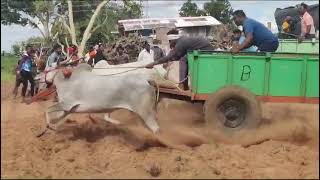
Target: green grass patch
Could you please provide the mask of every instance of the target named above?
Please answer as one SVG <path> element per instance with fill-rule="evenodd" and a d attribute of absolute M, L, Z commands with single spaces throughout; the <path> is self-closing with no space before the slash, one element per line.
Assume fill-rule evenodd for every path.
<path fill-rule="evenodd" d="M 14 56 L 10 55 L 12 56 L 1 56 L 1 82 L 15 81 L 15 76 L 14 71 L 13 71 L 17 64 L 18 58 L 19 57 Z"/>

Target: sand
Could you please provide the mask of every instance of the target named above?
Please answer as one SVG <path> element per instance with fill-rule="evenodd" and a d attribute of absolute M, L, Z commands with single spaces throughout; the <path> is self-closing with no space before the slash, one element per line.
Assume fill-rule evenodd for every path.
<path fill-rule="evenodd" d="M 295 178 L 300 179 L 319 178 L 319 106 L 307 104 L 285 104 L 263 103 L 263 124 L 258 129 L 241 133 L 232 141 L 214 132 L 210 132 L 210 128 L 206 127 L 203 118 L 201 104 L 169 99 L 161 99 L 157 109 L 157 116 L 161 130 L 160 134 L 156 136 L 150 132 L 136 115 L 125 110 L 119 110 L 111 114 L 113 118 L 119 120 L 121 125 L 112 125 L 99 120 L 100 114 L 92 114 L 94 119 L 90 119 L 88 114 L 73 114 L 67 117 L 66 124 L 57 132 L 49 131 L 40 138 L 35 137 L 44 125 L 44 110 L 53 102 L 49 100 L 35 103 L 28 105 L 22 103 L 19 97 L 15 99 L 11 96 L 12 84 L 1 84 L 1 178 L 211 178 L 253 178 Z"/>

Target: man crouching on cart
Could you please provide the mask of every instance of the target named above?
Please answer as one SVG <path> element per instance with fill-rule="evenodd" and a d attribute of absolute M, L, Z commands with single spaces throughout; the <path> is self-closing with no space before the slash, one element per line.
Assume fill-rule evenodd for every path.
<path fill-rule="evenodd" d="M 188 90 L 189 89 L 188 84 L 188 78 L 187 76 L 188 72 L 187 59 L 187 55 L 188 51 L 199 50 L 214 50 L 214 48 L 207 39 L 200 37 L 191 37 L 183 36 L 179 37 L 178 35 L 168 35 L 171 36 L 169 42 L 172 49 L 167 56 L 160 58 L 154 62 L 149 64 L 144 67 L 149 68 L 153 68 L 153 66 L 160 64 L 166 63 L 171 60 L 180 60 L 179 73 L 179 88 L 186 90 Z"/>

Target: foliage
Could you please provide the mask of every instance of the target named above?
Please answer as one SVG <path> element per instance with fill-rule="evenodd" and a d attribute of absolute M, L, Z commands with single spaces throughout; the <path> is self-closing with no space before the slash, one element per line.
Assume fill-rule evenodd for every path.
<path fill-rule="evenodd" d="M 13 55 L 7 56 L 1 56 L 1 82 L 8 81 L 14 81 L 15 77 L 14 72 L 13 74 L 13 69 L 14 69 L 17 63 L 18 59 L 16 56 L 11 56 Z"/>
<path fill-rule="evenodd" d="M 114 40 L 115 39 L 115 35 L 111 34 L 112 31 L 117 31 L 117 28 L 118 20 L 127 19 L 141 18 L 142 17 L 143 7 L 138 3 L 134 1 L 130 0 L 126 0 L 123 5 L 120 5 L 115 3 L 109 2 L 105 9 L 101 12 L 97 18 L 96 23 L 102 25 L 93 33 L 88 41 L 88 46 L 93 45 L 98 42 L 109 42 Z"/>
<path fill-rule="evenodd" d="M 68 21 L 68 9 L 67 0 L 43 1 L 35 1 L 31 0 L 27 1 L 9 0 L 1 0 L 2 5 L 1 12 L 1 23 L 5 25 L 16 24 L 24 26 L 28 24 L 39 29 L 43 36 L 46 46 L 52 45 L 54 41 L 59 40 L 63 45 L 71 44 L 71 38 L 67 30 L 61 21 L 58 20 L 59 14 L 63 16 Z M 143 8 L 137 1 L 131 0 L 124 0 L 122 5 L 110 1 L 101 11 L 94 24 L 94 30 L 89 37 L 88 44 L 94 44 L 99 41 L 105 42 L 113 40 L 116 37 L 110 32 L 117 31 L 117 26 L 118 20 L 123 19 L 139 18 L 142 16 Z M 75 29 L 77 42 L 80 42 L 84 33 L 95 10 L 101 2 L 100 0 L 72 0 L 73 20 L 75 25 Z M 40 27 L 38 23 L 42 24 Z"/>
<path fill-rule="evenodd" d="M 24 13 L 33 17 L 35 16 L 35 8 L 32 1 L 23 1 L 5 0 L 1 0 L 1 24 L 7 25 L 14 24 L 18 24 L 24 26 L 28 24 L 29 20 L 28 18 L 22 16 L 22 13 Z"/>
<path fill-rule="evenodd" d="M 51 45 L 46 44 L 45 41 L 42 37 L 31 37 L 29 38 L 25 41 L 22 42 L 22 44 L 24 47 L 25 49 L 25 46 L 30 45 L 34 48 L 39 49 L 40 49 L 42 45 L 42 47 L 47 47 Z"/>
<path fill-rule="evenodd" d="M 184 3 L 180 9 L 179 15 L 183 17 L 188 16 L 200 16 L 204 15 L 211 16 L 215 18 L 224 24 L 231 24 L 232 22 L 232 14 L 233 10 L 228 0 L 212 0 L 209 2 L 204 3 L 203 8 L 204 9 L 198 9 L 197 5 L 196 3 L 192 3 L 191 0 L 188 0 L 188 1 Z"/>
<path fill-rule="evenodd" d="M 17 56 L 20 54 L 21 46 L 22 45 L 17 44 L 13 44 L 11 48 L 12 48 L 12 53 Z"/>
<path fill-rule="evenodd" d="M 211 0 L 210 2 L 204 3 L 203 8 L 203 9 L 207 16 L 208 15 L 209 15 L 215 18 L 221 22 L 225 24 L 229 24 L 232 23 L 232 14 L 233 10 L 229 1 L 227 0 Z"/>
<path fill-rule="evenodd" d="M 15 24 L 24 26 L 28 24 L 35 28 L 38 28 L 42 35 L 49 43 L 51 34 L 50 28 L 56 23 L 54 14 L 55 8 L 57 1 L 35 1 L 31 0 L 27 1 L 9 0 L 1 0 L 1 24 L 8 25 Z"/>
<path fill-rule="evenodd" d="M 191 0 L 189 0 L 183 4 L 179 11 L 179 15 L 182 17 L 199 16 L 203 15 L 203 11 L 201 11 L 198 7 L 196 3 L 192 3 Z"/>

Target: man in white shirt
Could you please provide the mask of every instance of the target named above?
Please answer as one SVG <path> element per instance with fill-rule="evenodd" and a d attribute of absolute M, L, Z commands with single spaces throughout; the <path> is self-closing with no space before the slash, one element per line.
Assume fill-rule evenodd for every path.
<path fill-rule="evenodd" d="M 154 62 L 154 51 L 150 49 L 150 46 L 147 41 L 146 43 L 145 41 L 144 48 L 139 54 L 137 62 L 138 61 L 145 61 Z"/>

